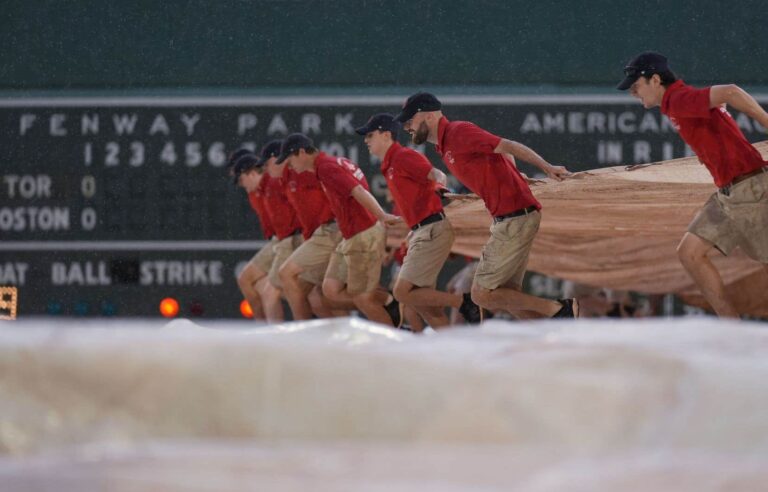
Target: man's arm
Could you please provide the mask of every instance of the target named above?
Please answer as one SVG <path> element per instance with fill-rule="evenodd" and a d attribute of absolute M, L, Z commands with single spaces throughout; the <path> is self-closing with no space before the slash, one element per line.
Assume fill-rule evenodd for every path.
<path fill-rule="evenodd" d="M 759 122 L 759 124 L 768 130 L 768 114 L 752 96 L 735 84 L 729 84 L 727 85 L 715 85 L 710 88 L 710 107 L 714 108 L 723 104 L 727 104 L 737 110 L 746 114 Z"/>
<path fill-rule="evenodd" d="M 447 177 L 445 173 L 434 167 L 430 172 L 427 177 L 430 180 L 434 181 L 440 185 L 447 186 Z"/>
<path fill-rule="evenodd" d="M 572 175 L 564 166 L 553 166 L 545 160 L 534 151 L 528 147 L 521 143 L 505 139 L 501 139 L 498 145 L 494 150 L 495 153 L 503 153 L 510 154 L 537 167 L 541 170 L 549 177 L 558 181 L 562 181 L 566 177 Z"/>
<path fill-rule="evenodd" d="M 403 221 L 400 217 L 385 212 L 374 197 L 361 184 L 352 189 L 351 196 L 378 219 L 388 225 L 395 225 Z"/>

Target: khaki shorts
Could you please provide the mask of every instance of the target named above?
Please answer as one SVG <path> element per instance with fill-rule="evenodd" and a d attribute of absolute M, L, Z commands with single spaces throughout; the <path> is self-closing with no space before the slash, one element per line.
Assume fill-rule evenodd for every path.
<path fill-rule="evenodd" d="M 725 195 L 719 191 L 712 195 L 689 225 L 688 232 L 708 241 L 717 247 L 723 254 L 727 255 L 738 246 L 750 257 L 762 263 L 768 263 L 768 171 L 734 184 L 729 191 L 729 195 Z"/>
<path fill-rule="evenodd" d="M 250 260 L 249 264 L 253 265 L 266 274 L 270 271 L 275 256 L 273 247 L 277 243 L 277 239 L 274 237 L 266 243 Z"/>
<path fill-rule="evenodd" d="M 285 261 L 302 243 L 302 238 L 301 234 L 294 234 L 279 241 L 273 246 L 274 258 L 269 271 L 269 280 L 272 285 L 278 289 L 282 289 L 282 283 L 279 277 L 279 269 Z"/>
<path fill-rule="evenodd" d="M 449 254 L 454 241 L 454 232 L 450 223 L 447 219 L 427 225 L 409 233 L 408 238 L 408 249 L 402 266 L 397 277 L 403 279 L 418 287 L 435 287 L 439 273 L 443 266 Z"/>
<path fill-rule="evenodd" d="M 521 289 L 530 251 L 541 220 L 541 214 L 537 211 L 529 214 L 507 219 L 501 222 L 492 224 L 490 229 L 491 237 L 483 248 L 481 256 L 474 279 L 474 283 L 483 288 L 491 290 L 501 287 Z"/>
<path fill-rule="evenodd" d="M 294 263 L 302 268 L 302 273 L 298 276 L 304 280 L 315 285 L 321 284 L 325 275 L 331 256 L 343 238 L 335 221 L 320 226 L 315 230 L 311 237 L 301 244 L 290 256 L 287 261 Z"/>
<path fill-rule="evenodd" d="M 381 273 L 382 262 L 385 250 L 385 231 L 383 225 L 378 223 L 348 239 L 343 239 L 332 254 L 325 277 L 335 279 L 346 284 L 348 293 L 353 295 L 373 291 L 378 287 Z"/>

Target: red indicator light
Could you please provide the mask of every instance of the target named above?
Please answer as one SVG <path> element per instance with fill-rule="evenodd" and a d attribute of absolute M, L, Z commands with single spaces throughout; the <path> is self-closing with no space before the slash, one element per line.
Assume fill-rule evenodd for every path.
<path fill-rule="evenodd" d="M 177 316 L 179 312 L 179 305 L 177 301 L 173 298 L 164 298 L 160 303 L 159 308 L 160 312 L 164 317 L 169 318 Z"/>
<path fill-rule="evenodd" d="M 202 304 L 198 301 L 195 301 L 190 304 L 190 313 L 194 316 L 202 316 L 204 313 L 204 308 Z"/>
<path fill-rule="evenodd" d="M 240 312 L 244 318 L 253 318 L 253 311 L 250 305 L 247 300 L 243 300 L 240 304 Z"/>

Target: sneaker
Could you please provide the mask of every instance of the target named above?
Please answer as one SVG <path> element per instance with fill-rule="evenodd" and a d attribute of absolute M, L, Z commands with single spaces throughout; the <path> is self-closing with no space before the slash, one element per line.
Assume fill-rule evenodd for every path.
<path fill-rule="evenodd" d="M 459 311 L 467 323 L 472 324 L 477 324 L 482 322 L 484 318 L 491 317 L 482 308 L 472 301 L 470 293 L 464 293 L 461 306 L 459 307 Z"/>
<path fill-rule="evenodd" d="M 551 317 L 554 318 L 568 318 L 573 319 L 578 318 L 579 312 L 579 306 L 578 301 L 574 298 L 569 299 L 558 299 L 558 301 L 562 306 L 560 310 L 556 314 Z"/>
<path fill-rule="evenodd" d="M 384 306 L 385 309 L 388 313 L 392 321 L 394 328 L 400 328 L 402 324 L 402 320 L 403 318 L 400 305 L 398 301 L 393 297 L 389 303 Z"/>

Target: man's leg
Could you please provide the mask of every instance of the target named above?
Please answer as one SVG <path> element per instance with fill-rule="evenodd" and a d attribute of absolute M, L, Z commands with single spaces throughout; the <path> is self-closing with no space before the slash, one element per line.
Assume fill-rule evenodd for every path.
<path fill-rule="evenodd" d="M 449 318 L 441 308 L 446 307 L 460 308 L 463 298 L 457 295 L 444 292 L 431 288 L 417 287 L 412 283 L 402 277 L 398 277 L 393 292 L 394 297 L 402 304 L 412 307 L 415 310 L 423 317 L 430 326 L 437 328 L 449 325 Z"/>
<path fill-rule="evenodd" d="M 246 300 L 250 305 L 253 312 L 254 319 L 265 319 L 265 314 L 263 309 L 262 300 L 255 286 L 260 279 L 266 277 L 266 272 L 260 270 L 257 266 L 252 263 L 248 263 L 237 278 L 237 282 L 240 290 Z"/>
<path fill-rule="evenodd" d="M 522 319 L 527 319 L 532 316 L 530 312 L 536 313 L 544 317 L 552 317 L 564 306 L 559 302 L 526 294 L 514 289 L 502 287 L 494 289 L 487 289 L 482 287 L 475 282 L 472 287 L 471 294 L 473 301 L 484 308 L 491 311 L 501 310 L 506 311 Z"/>
<path fill-rule="evenodd" d="M 739 315 L 729 298 L 721 277 L 719 273 L 707 255 L 714 247 L 711 243 L 687 231 L 677 248 L 678 256 L 682 264 L 699 288 L 707 301 L 720 317 L 738 318 Z"/>
<path fill-rule="evenodd" d="M 346 290 L 346 285 L 347 271 L 343 256 L 338 249 L 332 253 L 321 287 L 321 292 L 328 307 L 333 310 L 350 310 L 356 308 L 351 296 Z"/>
<path fill-rule="evenodd" d="M 484 247 L 471 290 L 471 296 L 474 302 L 486 309 L 493 311 L 502 310 L 518 317 L 529 316 L 530 312 L 537 313 L 543 317 L 552 317 L 564 306 L 559 302 L 522 293 L 521 289 L 530 251 L 542 216 L 537 212 L 532 214 L 518 217 L 495 223 L 491 227 L 491 237 Z"/>
<path fill-rule="evenodd" d="M 423 331 L 425 327 L 424 319 L 420 316 L 418 312 L 410 306 L 406 305 L 403 305 L 403 314 L 404 320 L 403 324 L 409 326 L 412 332 L 419 333 Z M 430 309 L 442 309 L 440 308 L 427 308 Z"/>
<path fill-rule="evenodd" d="M 308 295 L 308 300 L 314 314 L 319 318 L 327 318 L 347 316 L 349 315 L 349 310 L 353 308 L 353 305 L 347 305 L 347 309 L 340 309 L 334 308 L 332 303 L 322 294 L 322 285 L 314 285 L 309 294 Z"/>
<path fill-rule="evenodd" d="M 346 282 L 346 294 L 350 296 L 356 306 L 369 320 L 395 327 L 394 319 L 384 307 L 390 299 L 390 294 L 379 285 L 381 271 L 385 248 L 385 231 L 382 224 L 378 223 L 339 244 L 339 251 L 344 266 Z M 331 263 L 335 262 L 333 257 Z"/>
<path fill-rule="evenodd" d="M 283 286 L 283 290 L 292 312 L 294 320 L 307 320 L 312 318 L 312 307 L 308 300 L 308 296 L 314 285 L 298 277 L 303 271 L 302 267 L 294 262 L 289 257 L 279 269 L 279 275 Z"/>
<path fill-rule="evenodd" d="M 407 253 L 393 290 L 394 297 L 402 304 L 410 306 L 414 309 L 434 328 L 450 325 L 449 319 L 442 308 L 449 307 L 458 308 L 462 306 L 463 296 L 440 291 L 434 288 L 437 278 L 449 255 L 454 239 L 454 233 L 450 222 L 446 219 L 418 229 L 409 233 Z"/>
<path fill-rule="evenodd" d="M 388 295 L 381 290 L 377 289 L 371 291 L 353 295 L 352 299 L 355 305 L 369 320 L 391 326 L 395 326 L 392 319 L 384 306 L 387 301 Z"/>
<path fill-rule="evenodd" d="M 444 307 L 427 307 L 416 313 L 430 326 L 434 329 L 438 329 L 444 327 L 449 326 L 450 322 Z"/>
<path fill-rule="evenodd" d="M 281 293 L 279 289 L 275 288 L 269 280 L 268 276 L 265 276 L 256 283 L 256 289 L 259 293 L 261 297 L 264 310 L 267 321 L 271 323 L 283 321 L 285 316 L 281 300 Z"/>

